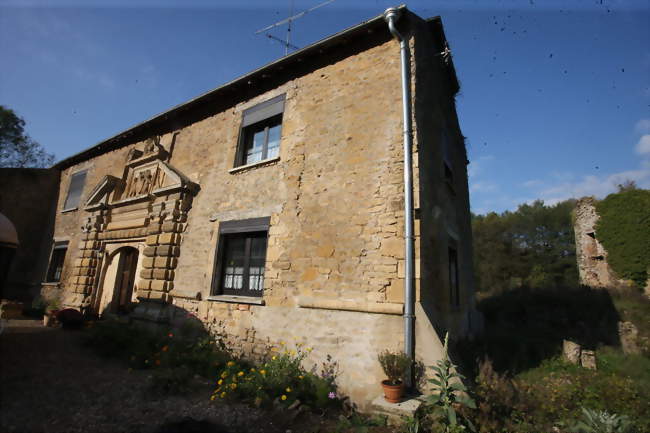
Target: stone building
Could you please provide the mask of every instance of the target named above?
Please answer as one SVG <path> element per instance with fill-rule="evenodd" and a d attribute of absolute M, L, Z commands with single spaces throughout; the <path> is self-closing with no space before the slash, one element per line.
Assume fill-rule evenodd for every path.
<path fill-rule="evenodd" d="M 404 166 L 400 46 L 392 36 L 383 14 L 293 53 L 133 127 L 56 164 L 61 177 L 54 233 L 44 288 L 60 290 L 65 305 L 100 314 L 129 312 L 134 319 L 167 322 L 189 311 L 214 332 L 224 335 L 234 349 L 252 356 L 261 355 L 268 344 L 298 340 L 314 348 L 306 362 L 318 363 L 329 354 L 340 364 L 340 389 L 362 407 L 378 394 L 383 377 L 376 353 L 404 346 L 405 238 Z M 459 89 L 440 18 L 422 19 L 401 6 L 397 28 L 408 40 L 413 131 L 414 255 L 415 356 L 431 366 L 439 356 L 445 330 L 455 338 L 476 332 L 466 152 L 455 109 L 455 96 Z"/>

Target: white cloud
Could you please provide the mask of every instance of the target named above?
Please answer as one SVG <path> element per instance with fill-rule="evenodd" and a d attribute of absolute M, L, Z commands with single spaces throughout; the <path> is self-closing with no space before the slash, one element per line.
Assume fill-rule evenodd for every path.
<path fill-rule="evenodd" d="M 488 163 L 496 158 L 492 155 L 486 155 L 480 157 L 475 160 L 471 161 L 468 167 L 468 177 L 471 179 L 476 178 L 483 170 Z"/>
<path fill-rule="evenodd" d="M 650 119 L 641 119 L 636 123 L 635 128 L 636 131 L 642 133 L 649 132 L 650 130 Z"/>
<path fill-rule="evenodd" d="M 636 145 L 636 152 L 641 155 L 650 154 L 650 134 L 646 134 L 641 137 Z"/>
<path fill-rule="evenodd" d="M 495 183 L 487 181 L 473 181 L 470 185 L 470 192 L 493 192 L 497 190 L 497 186 Z"/>
<path fill-rule="evenodd" d="M 522 185 L 527 188 L 532 188 L 539 187 L 543 185 L 543 181 L 542 181 L 538 179 L 533 179 L 525 182 Z"/>

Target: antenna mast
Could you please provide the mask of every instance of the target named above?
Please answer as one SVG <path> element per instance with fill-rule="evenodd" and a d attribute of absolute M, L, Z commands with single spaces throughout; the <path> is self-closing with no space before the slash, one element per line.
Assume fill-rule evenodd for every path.
<path fill-rule="evenodd" d="M 255 34 L 259 34 L 264 33 L 267 37 L 280 43 L 285 47 L 285 55 L 289 54 L 289 48 L 296 50 L 300 48 L 291 43 L 292 22 L 295 20 L 300 18 L 310 12 L 335 1 L 336 0 L 328 0 L 301 12 L 297 14 L 293 15 L 294 9 L 294 0 L 291 0 L 290 15 L 289 17 L 282 20 L 255 32 Z M 276 27 L 278 27 L 287 23 L 287 30 L 286 41 L 270 34 L 268 31 Z"/>

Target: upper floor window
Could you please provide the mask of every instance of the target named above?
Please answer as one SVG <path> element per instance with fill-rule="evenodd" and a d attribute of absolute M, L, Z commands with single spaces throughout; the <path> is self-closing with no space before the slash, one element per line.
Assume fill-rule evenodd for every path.
<path fill-rule="evenodd" d="M 238 221 L 227 221 L 220 224 L 220 233 L 215 274 L 212 292 L 217 295 L 255 296 L 260 298 L 263 294 L 269 218 L 265 217 Z"/>
<path fill-rule="evenodd" d="M 441 141 L 443 157 L 443 173 L 445 181 L 451 186 L 453 187 L 453 177 L 452 152 L 450 139 L 446 128 L 443 128 L 441 136 Z"/>
<path fill-rule="evenodd" d="M 64 261 L 68 246 L 68 241 L 63 242 L 56 242 L 52 250 L 50 261 L 46 277 L 46 282 L 60 282 Z"/>
<path fill-rule="evenodd" d="M 277 157 L 279 154 L 282 120 L 284 107 L 285 95 L 281 95 L 250 108 L 244 111 L 243 118 L 235 167 L 254 163 Z"/>
<path fill-rule="evenodd" d="M 66 198 L 64 205 L 63 210 L 68 210 L 75 209 L 78 207 L 83 189 L 87 172 L 86 170 L 75 173 L 71 175 L 70 182 Z"/>

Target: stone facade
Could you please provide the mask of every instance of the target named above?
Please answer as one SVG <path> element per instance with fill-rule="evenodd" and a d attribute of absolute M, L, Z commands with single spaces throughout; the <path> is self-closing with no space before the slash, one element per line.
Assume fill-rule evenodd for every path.
<path fill-rule="evenodd" d="M 134 319 L 164 322 L 179 320 L 179 315 L 190 313 L 239 351 L 248 356 L 261 356 L 269 346 L 284 341 L 299 341 L 315 348 L 306 363 L 321 363 L 329 353 L 340 365 L 340 389 L 363 408 L 379 393 L 382 373 L 376 357 L 381 350 L 403 348 L 404 233 L 402 129 L 399 45 L 392 38 L 381 16 L 300 51 L 148 121 L 58 164 L 62 172 L 53 240 L 67 243 L 68 250 L 61 278 L 66 305 L 102 314 L 130 299 Z M 440 334 L 449 331 L 454 338 L 476 331 L 465 145 L 456 117 L 454 97 L 458 89 L 452 62 L 440 54 L 446 46 L 440 19 L 423 20 L 404 9 L 399 25 L 410 38 L 414 119 L 414 140 L 416 335 L 416 354 L 429 366 L 441 355 Z M 268 220 L 262 296 L 224 296 L 217 283 L 223 275 L 224 230 L 235 222 Z M 242 152 L 243 118 L 284 94 L 279 153 L 258 163 L 237 164 Z M 85 183 L 78 208 L 63 210 L 73 175 L 85 171 Z"/>
<path fill-rule="evenodd" d="M 0 173 L 0 212 L 8 218 L 16 228 L 19 244 L 7 273 L 5 285 L 2 291 L 2 297 L 22 301 L 28 303 L 38 294 L 41 288 L 42 276 L 48 263 L 54 218 L 54 207 L 57 199 L 59 180 L 59 171 L 52 169 L 14 168 L 1 168 Z"/>

